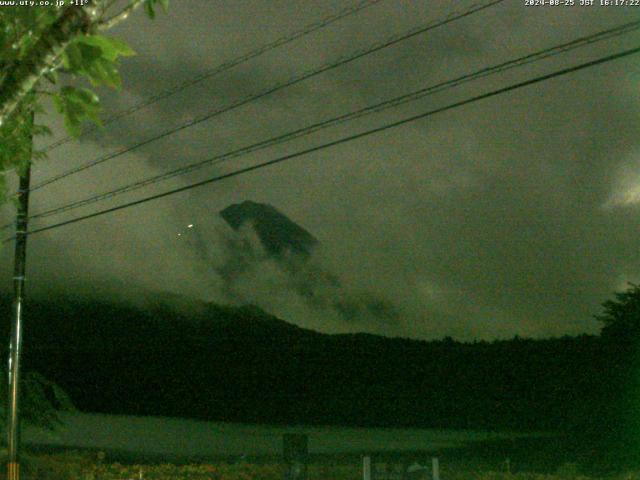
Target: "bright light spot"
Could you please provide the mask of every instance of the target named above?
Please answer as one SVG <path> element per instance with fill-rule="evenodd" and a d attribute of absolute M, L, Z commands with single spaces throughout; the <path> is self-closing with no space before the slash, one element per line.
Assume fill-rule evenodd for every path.
<path fill-rule="evenodd" d="M 193 224 L 189 224 L 188 227 L 189 228 L 193 228 L 194 225 Z"/>
<path fill-rule="evenodd" d="M 640 204 L 640 151 L 634 151 L 624 159 L 622 164 L 618 169 L 610 197 L 604 204 L 604 208 L 625 207 L 634 207 Z"/>
<path fill-rule="evenodd" d="M 178 236 L 181 236 L 183 234 L 179 233 L 178 232 Z"/>
<path fill-rule="evenodd" d="M 620 193 L 615 200 L 618 205 L 625 206 L 631 206 L 640 203 L 640 184 L 635 186 L 631 186 L 625 191 Z"/>
<path fill-rule="evenodd" d="M 619 186 L 614 191 L 607 202 L 605 203 L 605 207 L 629 207 L 640 204 L 640 181 L 634 185 L 632 180 L 630 179 L 619 183 Z"/>

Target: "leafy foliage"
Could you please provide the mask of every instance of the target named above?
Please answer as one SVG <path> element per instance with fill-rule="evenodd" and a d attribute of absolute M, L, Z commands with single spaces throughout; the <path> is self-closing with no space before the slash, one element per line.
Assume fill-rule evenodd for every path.
<path fill-rule="evenodd" d="M 75 411 L 75 407 L 67 394 L 56 384 L 48 380 L 36 372 L 27 372 L 22 380 L 21 393 L 21 417 L 23 421 L 29 424 L 51 429 L 60 424 L 59 413 L 63 411 Z M 7 398 L 7 393 L 6 370 L 1 370 L 0 374 L 3 381 L 0 382 L 0 394 L 3 399 Z M 6 418 L 6 407 L 3 401 L 0 405 L 0 429 L 4 431 Z"/>
<path fill-rule="evenodd" d="M 0 126 L 0 170 L 7 171 L 16 167 L 22 163 L 29 160 L 31 156 L 31 137 L 33 129 L 30 123 L 30 114 L 26 109 L 22 109 L 15 114 L 15 123 L 11 122 L 4 125 Z M 3 198 L 5 194 L 5 174 L 0 177 L 0 198 Z M 27 109 L 32 102 L 25 102 Z"/>
<path fill-rule="evenodd" d="M 630 341 L 634 341 L 640 338 L 640 285 L 629 283 L 628 289 L 623 292 L 619 292 L 615 293 L 615 300 L 609 300 L 603 303 L 604 313 L 596 316 L 604 325 L 602 331 L 603 337 L 613 337 Z"/>
<path fill-rule="evenodd" d="M 169 5 L 169 0 L 150 0 L 145 3 L 145 10 L 150 19 L 155 19 L 155 7 L 159 4 L 165 13 L 166 13 L 168 9 Z"/>
<path fill-rule="evenodd" d="M 42 152 L 32 151 L 32 136 L 50 133 L 49 129 L 44 126 L 33 125 L 29 120 L 32 110 L 42 111 L 41 101 L 44 96 L 51 97 L 58 112 L 63 115 L 65 127 L 71 136 L 80 136 L 82 124 L 88 121 L 100 125 L 100 100 L 93 88 L 101 86 L 119 89 L 123 83 L 118 70 L 120 58 L 135 55 L 134 51 L 123 41 L 96 33 L 99 25 L 109 17 L 107 10 L 115 4 L 107 0 L 94 0 L 94 4 L 103 12 L 95 21 L 89 34 L 77 34 L 43 74 L 43 80 L 49 83 L 45 92 L 39 83 L 21 103 L 18 109 L 0 128 L 0 172 L 6 173 L 22 164 L 44 156 Z M 63 10 L 54 6 L 42 8 L 19 6 L 0 8 L 0 81 L 5 80 L 11 67 L 23 63 L 40 39 L 53 35 L 52 31 Z M 155 17 L 156 7 L 160 6 L 166 12 L 169 0 L 143 0 L 142 4 L 150 18 Z M 4 173 L 0 178 L 0 204 L 5 200 Z M 130 0 L 125 9 L 136 5 L 136 0 Z M 88 82 L 87 88 L 77 85 L 79 81 Z M 64 82 L 59 80 L 59 73 L 65 74 Z"/>
<path fill-rule="evenodd" d="M 44 125 L 34 124 L 31 117 L 31 112 L 37 113 L 42 112 L 41 106 L 35 101 L 33 95 L 25 100 L 22 108 L 15 115 L 16 120 L 16 125 L 7 124 L 0 126 L 0 200 L 4 198 L 6 193 L 6 182 L 5 184 L 6 173 L 13 168 L 22 168 L 26 166 L 30 160 L 40 159 L 43 155 L 42 152 L 32 150 L 31 135 L 48 135 L 51 133 L 49 128 Z"/>
<path fill-rule="evenodd" d="M 54 96 L 54 102 L 59 113 L 63 114 L 66 128 L 73 136 L 79 136 L 81 132 L 81 125 L 84 120 L 91 120 L 100 125 L 99 114 L 101 110 L 99 99 L 95 93 L 87 89 L 67 86 L 61 89 L 59 94 Z"/>
<path fill-rule="evenodd" d="M 136 53 L 125 43 L 119 40 L 100 35 L 86 35 L 78 37 L 68 46 L 63 55 L 63 63 L 64 67 L 75 74 L 85 76 L 93 86 L 105 85 L 117 89 L 121 88 L 121 80 L 118 70 L 118 57 L 123 56 L 131 56 Z"/>
<path fill-rule="evenodd" d="M 69 396 L 56 384 L 48 380 L 36 372 L 28 372 L 25 376 L 22 388 L 22 402 L 23 420 L 30 424 L 42 426 L 48 428 L 52 428 L 59 424 L 60 420 L 59 416 L 59 412 L 64 411 L 75 411 L 75 408 Z"/>
<path fill-rule="evenodd" d="M 45 154 L 33 150 L 33 135 L 51 134 L 47 126 L 34 124 L 33 116 L 44 111 L 40 100 L 45 97 L 51 97 L 58 112 L 63 115 L 66 128 L 71 135 L 79 136 L 83 122 L 90 121 L 100 125 L 100 99 L 93 89 L 71 85 L 81 79 L 88 82 L 91 87 L 106 86 L 117 89 L 121 87 L 122 81 L 118 70 L 120 58 L 134 55 L 134 51 L 123 41 L 97 34 L 97 26 L 106 18 L 108 7 L 115 3 L 107 0 L 95 0 L 91 2 L 103 13 L 96 18 L 90 34 L 79 34 L 68 43 L 58 58 L 53 57 L 43 77 L 49 84 L 48 90 L 44 91 L 39 83 L 21 99 L 16 110 L 0 126 L 0 204 L 6 199 L 5 177 L 8 171 L 26 166 L 35 159 L 42 158 Z M 49 41 L 57 32 L 52 31 L 64 10 L 57 7 L 23 6 L 0 7 L 0 82 L 12 79 L 8 76 L 17 70 L 13 67 L 31 64 L 27 61 L 37 45 L 41 45 L 43 39 Z M 58 411 L 74 409 L 70 399 L 57 385 L 36 373 L 29 373 L 24 376 L 22 392 L 22 417 L 26 422 L 51 428 L 58 422 Z M 4 426 L 5 415 L 6 381 L 0 381 L 0 426 Z M 154 11 L 154 6 L 159 3 L 166 11 L 169 0 L 143 0 L 148 13 Z M 61 67 L 69 79 L 59 83 L 58 72 Z M 128 6 L 135 5 L 135 1 L 131 0 Z M 2 378 L 7 374 L 0 371 Z"/>
<path fill-rule="evenodd" d="M 19 62 L 33 46 L 39 37 L 57 18 L 58 11 L 53 8 L 29 8 L 14 6 L 16 7 L 5 6 L 0 11 L 0 54 L 0 58 L 5 65 L 15 62 Z"/>

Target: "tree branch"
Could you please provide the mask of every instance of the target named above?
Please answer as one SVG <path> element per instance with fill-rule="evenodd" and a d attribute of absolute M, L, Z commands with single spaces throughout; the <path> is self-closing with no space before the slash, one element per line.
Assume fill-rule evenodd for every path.
<path fill-rule="evenodd" d="M 108 30 L 125 19 L 134 11 L 144 4 L 146 0 L 132 0 L 118 13 L 106 20 L 100 21 L 106 10 L 105 6 L 112 6 L 113 2 L 101 1 L 103 2 L 90 2 L 83 7 L 70 5 L 66 7 L 56 21 L 43 33 L 38 41 L 23 58 L 8 65 L 0 64 L 0 127 L 5 124 L 14 113 L 25 96 L 32 91 L 38 82 L 49 69 L 58 69 L 61 65 L 61 55 L 70 42 L 78 35 L 92 32 Z"/>
<path fill-rule="evenodd" d="M 43 75 L 54 63 L 69 43 L 76 35 L 88 32 L 92 24 L 90 15 L 84 7 L 68 6 L 57 20 L 44 32 L 40 38 L 23 59 L 7 66 L 5 73 L 0 84 L 0 126 L 2 126 L 15 111 L 22 100 L 34 87 Z"/>
<path fill-rule="evenodd" d="M 124 20 L 134 11 L 142 5 L 146 0 L 133 0 L 118 13 L 107 19 L 97 24 L 98 31 L 104 31 L 112 28 L 119 23 Z"/>

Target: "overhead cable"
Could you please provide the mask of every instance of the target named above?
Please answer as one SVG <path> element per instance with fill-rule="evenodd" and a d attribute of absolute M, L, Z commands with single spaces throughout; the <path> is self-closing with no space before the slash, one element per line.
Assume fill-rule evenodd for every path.
<path fill-rule="evenodd" d="M 560 70 L 501 88 L 416 115 L 359 133 L 343 137 L 339 139 L 237 170 L 217 176 L 185 186 L 92 213 L 29 231 L 27 235 L 32 235 L 125 209 L 206 185 L 244 174 L 300 157 L 397 127 L 447 111 L 479 101 L 535 84 L 609 62 L 635 54 L 640 53 L 640 46 L 603 57 L 598 59 Z M 3 243 L 16 238 L 12 236 L 4 239 Z"/>
<path fill-rule="evenodd" d="M 33 214 L 30 219 L 44 218 L 92 204 L 101 201 L 179 176 L 187 174 L 207 166 L 213 165 L 317 132 L 324 129 L 423 98 L 429 95 L 448 90 L 468 82 L 540 61 L 597 42 L 610 39 L 640 29 L 640 21 L 635 21 L 579 38 L 575 40 L 539 51 L 489 67 L 486 67 L 468 74 L 433 85 L 341 115 L 237 149 L 160 174 L 137 181 L 115 189 Z"/>
<path fill-rule="evenodd" d="M 190 120 L 180 125 L 166 130 L 159 134 L 135 144 L 97 158 L 87 163 L 71 169 L 42 181 L 33 185 L 29 190 L 34 191 L 75 174 L 101 164 L 186 129 L 255 101 L 308 79 L 394 45 L 398 43 L 463 18 L 500 3 L 506 0 L 491 0 L 487 2 L 476 4 L 459 13 L 454 12 L 448 15 L 444 19 L 419 27 L 413 28 L 407 32 L 393 36 L 381 42 L 357 51 L 335 61 L 294 76 L 282 82 L 256 93 L 251 94 L 224 107 L 218 108 Z"/>

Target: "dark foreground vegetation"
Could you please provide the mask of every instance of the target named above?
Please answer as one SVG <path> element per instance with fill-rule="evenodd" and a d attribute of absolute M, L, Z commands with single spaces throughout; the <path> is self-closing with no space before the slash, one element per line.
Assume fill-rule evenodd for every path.
<path fill-rule="evenodd" d="M 630 464 L 637 460 L 638 408 L 640 370 L 636 351 L 637 327 L 609 318 L 601 335 L 538 340 L 516 338 L 506 341 L 460 343 L 450 339 L 428 342 L 363 334 L 326 335 L 293 326 L 252 307 L 226 307 L 210 304 L 171 306 L 154 300 L 144 308 L 92 300 L 59 297 L 45 302 L 28 302 L 29 319 L 25 329 L 25 366 L 62 386 L 81 411 L 143 415 L 160 415 L 243 422 L 326 424 L 361 426 L 399 426 L 501 430 L 560 431 L 588 457 L 602 457 L 605 462 Z M 624 297 L 605 309 L 611 316 Z M 2 315 L 8 315 L 10 308 L 6 298 Z"/>
<path fill-rule="evenodd" d="M 252 479 L 269 480 L 282 480 L 285 476 L 286 466 L 276 459 L 260 462 L 148 463 L 122 463 L 114 461 L 100 452 L 91 453 L 65 452 L 67 453 L 29 455 L 23 462 L 24 467 L 22 475 L 25 480 L 120 480 L 124 479 L 163 480 L 248 480 Z M 522 467 L 507 465 L 503 462 L 465 460 L 441 457 L 440 470 L 441 479 L 453 480 L 640 480 L 640 473 L 636 471 L 604 475 L 585 473 L 575 463 L 565 463 L 558 466 L 552 471 L 535 471 Z M 361 459 L 335 460 L 324 457 L 308 464 L 308 480 L 357 480 L 362 478 Z M 386 459 L 381 459 L 374 464 L 379 468 L 397 468 L 401 465 Z"/>

